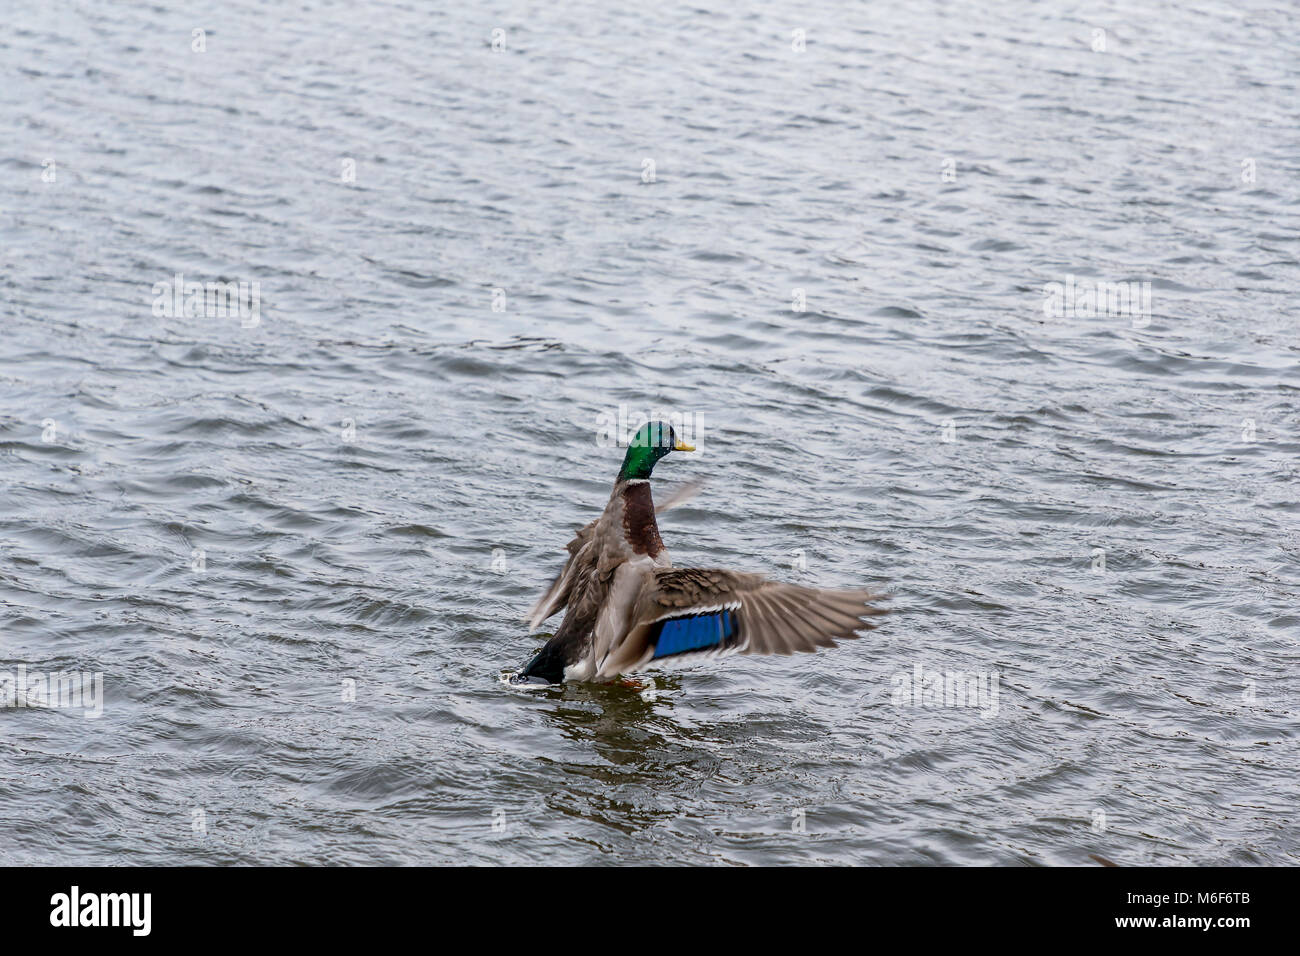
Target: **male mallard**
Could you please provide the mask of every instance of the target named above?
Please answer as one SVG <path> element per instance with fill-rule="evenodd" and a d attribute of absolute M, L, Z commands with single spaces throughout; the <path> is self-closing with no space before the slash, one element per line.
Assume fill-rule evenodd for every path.
<path fill-rule="evenodd" d="M 786 655 L 835 646 L 835 640 L 857 638 L 855 631 L 870 628 L 863 618 L 885 612 L 867 603 L 883 597 L 864 589 L 824 590 L 771 581 L 757 575 L 717 569 L 674 568 L 659 536 L 649 482 L 654 465 L 671 451 L 692 451 L 665 422 L 643 424 L 631 443 L 603 514 L 579 530 L 567 547 L 570 556 L 564 568 L 526 618 L 532 630 L 562 608 L 569 608 L 559 629 L 513 682 L 530 683 L 608 679 L 660 660 L 733 653 Z"/>

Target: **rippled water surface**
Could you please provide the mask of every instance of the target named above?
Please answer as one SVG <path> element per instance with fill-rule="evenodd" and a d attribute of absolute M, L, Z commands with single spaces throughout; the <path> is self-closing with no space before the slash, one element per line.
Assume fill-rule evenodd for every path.
<path fill-rule="evenodd" d="M 607 4 L 227 3 L 215 8 L 88 1 L 24 6 L 0 38 L 0 669 L 102 673 L 103 716 L 63 707 L 0 710 L 0 860 L 11 863 L 822 863 L 913 864 L 1298 863 L 1300 312 L 1300 45 L 1296 9 L 1281 3 L 875 3 Z M 620 409 L 698 416 L 700 451 L 659 465 L 658 487 L 704 478 L 701 495 L 660 522 L 676 564 L 732 567 L 816 585 L 887 586 L 895 613 L 864 639 L 816 656 L 729 659 L 617 684 L 518 692 L 500 682 L 542 644 L 519 619 L 558 566 L 568 534 L 602 507 L 621 454 L 597 443 L 597 420 Z M 917 670 L 997 676 L 998 709 L 905 706 L 894 680 Z M 1151 315 L 1045 314 L 1047 284 L 1149 281 Z M 248 282 L 261 319 L 165 314 L 153 287 L 184 280 Z"/>

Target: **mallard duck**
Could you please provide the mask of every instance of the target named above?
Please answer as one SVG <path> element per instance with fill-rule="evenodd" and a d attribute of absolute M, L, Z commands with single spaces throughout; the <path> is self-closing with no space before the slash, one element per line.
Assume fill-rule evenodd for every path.
<path fill-rule="evenodd" d="M 649 480 L 656 464 L 671 451 L 694 452 L 665 422 L 643 424 L 631 442 L 604 511 L 569 541 L 567 564 L 525 618 L 532 631 L 560 610 L 568 608 L 560 627 L 512 683 L 540 683 L 607 680 L 664 661 L 738 653 L 791 655 L 794 651 L 811 652 L 871 628 L 864 619 L 885 612 L 868 604 L 883 597 L 866 589 L 824 590 L 773 581 L 759 575 L 719 569 L 674 568 L 660 537 L 655 515 L 688 497 L 693 488 L 655 509 Z"/>

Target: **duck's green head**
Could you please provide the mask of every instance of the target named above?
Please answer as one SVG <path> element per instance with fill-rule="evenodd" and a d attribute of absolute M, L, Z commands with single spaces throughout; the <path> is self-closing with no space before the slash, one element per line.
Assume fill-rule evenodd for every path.
<path fill-rule="evenodd" d="M 642 426 L 631 440 L 618 477 L 619 481 L 634 479 L 649 479 L 656 463 L 672 451 L 695 451 L 694 447 L 679 439 L 670 424 L 662 422 L 648 422 Z"/>

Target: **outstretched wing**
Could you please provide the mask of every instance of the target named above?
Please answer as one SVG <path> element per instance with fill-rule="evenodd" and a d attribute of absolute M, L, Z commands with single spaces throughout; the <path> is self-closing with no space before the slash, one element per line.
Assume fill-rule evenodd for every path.
<path fill-rule="evenodd" d="M 826 590 L 772 581 L 759 576 L 718 569 L 659 569 L 646 583 L 639 598 L 627 637 L 601 664 L 600 677 L 632 670 L 654 661 L 697 655 L 715 656 L 729 653 L 786 655 L 836 646 L 836 641 L 857 638 L 857 631 L 873 628 L 866 619 L 887 612 L 870 604 L 885 597 L 865 589 Z"/>
<path fill-rule="evenodd" d="M 568 602 L 575 583 L 578 579 L 579 554 L 592 538 L 596 524 L 599 519 L 595 519 L 576 532 L 575 536 L 566 547 L 570 555 L 565 565 L 546 591 L 537 601 L 525 617 L 530 630 L 535 630 L 547 619 L 565 607 Z"/>
<path fill-rule="evenodd" d="M 564 567 L 525 617 L 530 629 L 535 630 L 547 619 L 567 606 L 576 583 L 581 578 L 580 569 L 585 563 L 579 556 L 583 549 L 592 539 L 598 518 L 577 531 L 574 538 L 566 546 L 569 557 Z M 683 484 L 673 491 L 663 503 L 656 506 L 656 514 L 660 514 L 684 503 L 694 497 L 703 485 L 697 481 Z"/>
<path fill-rule="evenodd" d="M 684 483 L 675 488 L 662 503 L 656 505 L 656 515 L 661 514 L 685 503 L 697 495 L 705 483 L 701 480 L 692 480 Z"/>

